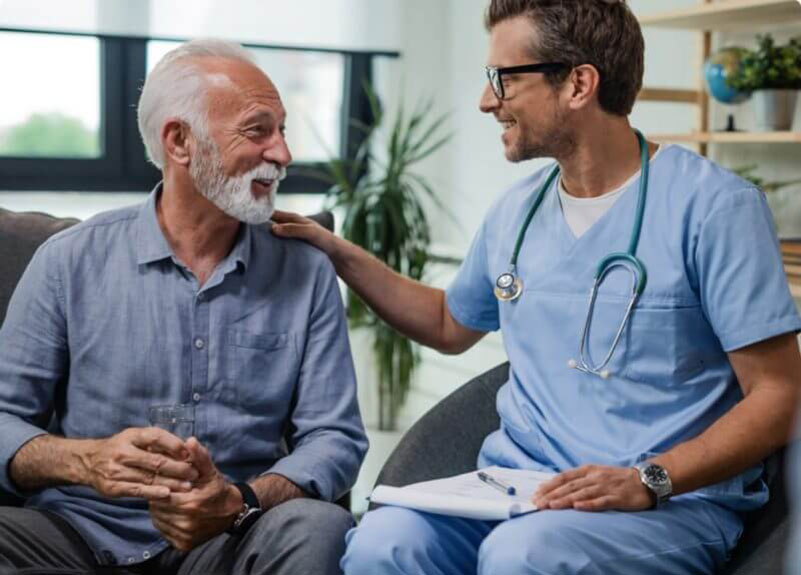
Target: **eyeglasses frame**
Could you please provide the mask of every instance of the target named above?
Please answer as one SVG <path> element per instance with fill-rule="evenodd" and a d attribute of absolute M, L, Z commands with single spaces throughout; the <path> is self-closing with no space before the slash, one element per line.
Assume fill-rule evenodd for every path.
<path fill-rule="evenodd" d="M 569 67 L 569 64 L 558 62 L 547 62 L 506 67 L 485 66 L 485 72 L 490 86 L 496 97 L 500 100 L 506 100 L 503 83 L 503 75 L 534 73 L 539 73 L 546 74 L 556 72 Z"/>

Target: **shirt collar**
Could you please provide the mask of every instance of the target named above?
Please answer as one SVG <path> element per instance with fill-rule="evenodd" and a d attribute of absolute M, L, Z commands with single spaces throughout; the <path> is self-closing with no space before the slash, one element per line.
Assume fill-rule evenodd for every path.
<path fill-rule="evenodd" d="M 173 253 L 159 225 L 156 210 L 156 204 L 163 187 L 163 182 L 159 182 L 151 192 L 147 200 L 140 208 L 138 216 L 137 264 L 147 264 L 173 257 Z"/>
<path fill-rule="evenodd" d="M 251 224 L 242 223 L 236 238 L 235 243 L 228 257 L 221 264 L 223 273 L 228 273 L 235 270 L 240 263 L 246 272 L 249 265 L 251 256 L 251 233 L 252 235 Z"/>
<path fill-rule="evenodd" d="M 159 182 L 150 193 L 146 202 L 140 207 L 138 217 L 137 264 L 148 264 L 171 258 L 177 261 L 171 248 L 168 243 L 158 222 L 156 206 L 159 197 L 163 190 L 163 182 Z M 230 254 L 225 258 L 220 267 L 225 274 L 235 269 L 240 262 L 246 271 L 251 257 L 251 226 L 247 224 L 241 225 Z"/>

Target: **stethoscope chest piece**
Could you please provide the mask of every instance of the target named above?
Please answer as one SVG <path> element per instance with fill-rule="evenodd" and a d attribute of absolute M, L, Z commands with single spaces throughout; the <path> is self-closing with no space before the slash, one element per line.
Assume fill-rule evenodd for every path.
<path fill-rule="evenodd" d="M 497 279 L 494 289 L 494 293 L 499 300 L 504 301 L 512 301 L 518 299 L 522 293 L 523 289 L 522 280 L 513 273 L 511 272 L 502 273 Z"/>

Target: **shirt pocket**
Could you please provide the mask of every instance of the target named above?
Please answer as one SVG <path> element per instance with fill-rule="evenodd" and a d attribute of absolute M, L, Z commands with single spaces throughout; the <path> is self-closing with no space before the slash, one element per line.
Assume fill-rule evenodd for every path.
<path fill-rule="evenodd" d="M 267 409 L 272 411 L 278 408 L 285 411 L 291 400 L 299 370 L 299 360 L 293 334 L 272 332 L 258 333 L 232 328 L 227 331 L 226 352 L 227 357 L 226 382 L 226 394 L 230 399 L 252 411 Z"/>
<path fill-rule="evenodd" d="M 708 366 L 716 360 L 716 350 L 711 348 L 709 343 L 716 340 L 699 306 L 653 307 L 638 304 L 631 316 L 626 335 L 627 344 L 624 363 L 621 375 L 628 380 L 654 385 L 669 386 L 684 384 L 705 371 Z"/>

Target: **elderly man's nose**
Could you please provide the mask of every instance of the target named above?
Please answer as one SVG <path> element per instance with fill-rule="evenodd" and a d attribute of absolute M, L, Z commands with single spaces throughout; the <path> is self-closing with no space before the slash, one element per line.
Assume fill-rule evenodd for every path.
<path fill-rule="evenodd" d="M 282 167 L 287 167 L 292 161 L 292 155 L 283 136 L 282 136 L 272 145 L 265 149 L 263 156 L 266 161 L 275 163 Z"/>

